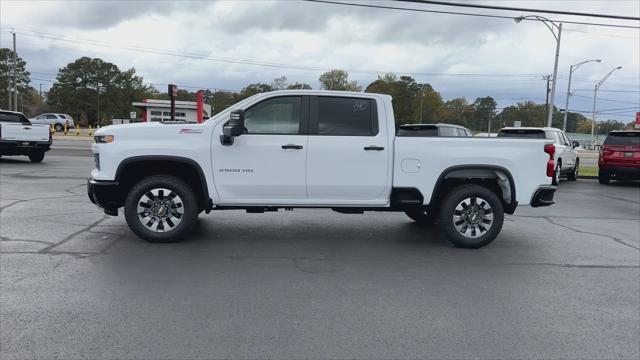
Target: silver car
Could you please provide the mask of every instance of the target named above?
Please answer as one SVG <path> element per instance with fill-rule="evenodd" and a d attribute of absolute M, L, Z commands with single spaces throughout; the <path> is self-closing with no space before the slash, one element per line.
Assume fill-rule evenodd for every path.
<path fill-rule="evenodd" d="M 53 125 L 54 129 L 58 132 L 62 132 L 66 123 L 67 129 L 71 129 L 75 128 L 74 121 L 72 117 L 68 114 L 52 113 L 44 113 L 34 118 L 30 119 L 31 123 L 36 124 L 43 124 L 51 126 Z"/>

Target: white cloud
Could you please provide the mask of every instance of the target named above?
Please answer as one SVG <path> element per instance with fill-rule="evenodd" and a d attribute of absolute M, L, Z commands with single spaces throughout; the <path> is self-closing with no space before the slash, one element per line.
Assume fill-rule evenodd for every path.
<path fill-rule="evenodd" d="M 420 73 L 548 74 L 552 72 L 555 41 L 543 23 L 527 22 L 517 24 L 508 20 L 349 7 L 294 1 L 240 1 L 203 2 L 121 1 L 85 2 L 0 1 L 0 23 L 3 29 L 15 27 L 18 32 L 18 52 L 27 60 L 29 71 L 51 74 L 80 56 L 98 56 L 123 68 L 133 67 L 151 83 L 174 83 L 215 88 L 239 89 L 251 82 L 269 82 L 275 77 L 286 75 L 290 81 L 305 81 L 317 88 L 317 78 L 322 71 L 301 70 L 193 59 L 120 49 L 130 45 L 206 55 L 210 57 L 242 59 L 281 64 L 293 64 L 323 69 L 340 68 L 352 70 L 352 77 L 366 86 L 377 74 L 356 72 L 366 70 Z M 587 64 L 574 74 L 575 87 L 590 88 L 613 66 L 623 66 L 602 89 L 640 90 L 640 62 L 639 31 L 565 24 L 561 49 L 556 104 L 563 104 L 569 65 L 586 59 L 603 58 L 603 64 Z M 538 78 L 466 77 L 415 75 L 417 81 L 430 83 L 447 98 L 462 96 L 470 98 L 488 95 L 498 98 L 500 107 L 513 103 L 518 98 L 544 99 L 544 82 Z M 544 1 L 534 2 L 502 1 L 505 6 L 548 8 L 601 13 L 640 14 L 640 5 L 635 1 Z M 34 37 L 19 32 L 33 30 L 72 38 L 91 39 L 113 45 L 113 47 L 101 47 Z M 640 93 L 609 93 L 607 98 L 640 103 Z M 572 98 L 572 108 L 590 109 L 589 99 Z M 0 32 L 0 46 L 9 46 L 8 31 Z M 613 108 L 620 103 L 603 103 L 603 107 Z M 34 75 L 40 79 L 54 76 Z M 587 19 L 596 22 L 608 21 L 601 19 Z M 390 4 L 377 0 L 375 4 Z"/>

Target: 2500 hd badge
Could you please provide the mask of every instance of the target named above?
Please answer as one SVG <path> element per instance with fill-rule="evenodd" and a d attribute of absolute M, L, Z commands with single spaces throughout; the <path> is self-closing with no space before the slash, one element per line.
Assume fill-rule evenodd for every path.
<path fill-rule="evenodd" d="M 220 170 L 219 168 L 219 172 L 226 173 L 253 173 L 254 171 L 254 169 L 240 169 L 236 168 L 232 169 L 225 168 L 221 168 Z"/>

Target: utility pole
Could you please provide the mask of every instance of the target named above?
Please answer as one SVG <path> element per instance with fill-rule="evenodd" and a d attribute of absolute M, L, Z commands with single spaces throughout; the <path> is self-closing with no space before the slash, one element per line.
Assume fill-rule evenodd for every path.
<path fill-rule="evenodd" d="M 18 111 L 17 96 L 18 91 L 17 74 L 17 62 L 16 41 L 16 35 L 15 31 L 12 31 L 13 41 L 13 55 L 14 59 L 13 70 L 13 75 L 14 97 L 14 103 L 15 111 Z"/>
<path fill-rule="evenodd" d="M 550 90 L 549 87 L 551 76 L 552 75 L 545 75 L 547 76 L 543 76 L 543 80 L 546 80 L 546 93 L 545 112 L 545 119 L 548 119 L 549 105 L 549 94 Z M 545 126 L 543 122 L 543 127 Z"/>
<path fill-rule="evenodd" d="M 99 125 L 100 123 L 100 84 L 98 81 L 97 88 L 97 121 L 96 125 Z"/>
<path fill-rule="evenodd" d="M 423 95 L 420 100 L 420 110 L 419 123 L 422 124 L 423 118 L 423 102 L 424 94 L 421 95 Z"/>
<path fill-rule="evenodd" d="M 39 95 L 42 100 L 42 83 L 40 83 L 39 86 Z"/>

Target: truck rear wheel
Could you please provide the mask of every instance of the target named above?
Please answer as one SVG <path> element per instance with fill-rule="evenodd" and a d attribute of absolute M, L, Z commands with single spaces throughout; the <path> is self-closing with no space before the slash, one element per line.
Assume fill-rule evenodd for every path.
<path fill-rule="evenodd" d="M 458 247 L 465 248 L 479 248 L 485 246 L 495 239 L 502 227 L 504 218 L 504 209 L 501 201 L 493 192 L 486 188 L 478 185 L 463 185 L 451 190 L 446 196 L 441 206 L 438 221 L 439 227 L 448 240 Z"/>
<path fill-rule="evenodd" d="M 434 227 L 436 224 L 436 218 L 430 214 L 423 210 L 409 210 L 404 213 L 418 224 L 425 227 Z"/>
<path fill-rule="evenodd" d="M 173 176 L 165 175 L 154 175 L 140 181 L 132 187 L 126 198 L 124 212 L 127 223 L 133 232 L 141 238 L 152 243 L 163 243 L 179 241 L 191 231 L 197 221 L 198 213 L 198 202 L 192 189 L 183 181 Z"/>
<path fill-rule="evenodd" d="M 43 161 L 45 155 L 44 151 L 33 151 L 35 152 L 31 152 L 28 156 L 31 162 L 38 163 Z"/>

